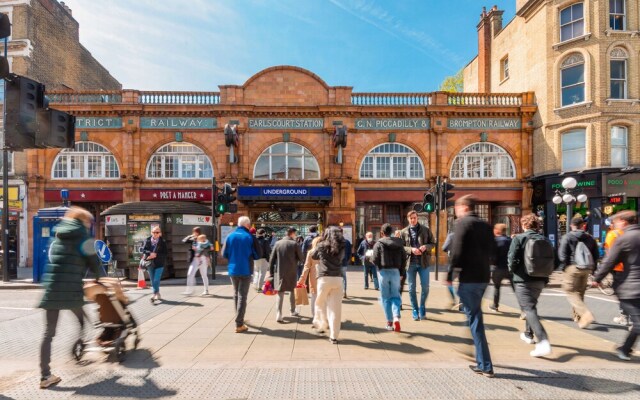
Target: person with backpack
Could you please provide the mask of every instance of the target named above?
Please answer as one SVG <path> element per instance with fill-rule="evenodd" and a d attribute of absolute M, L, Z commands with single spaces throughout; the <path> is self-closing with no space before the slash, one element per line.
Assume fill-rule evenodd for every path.
<path fill-rule="evenodd" d="M 586 223 L 580 215 L 576 215 L 570 222 L 571 231 L 562 238 L 558 252 L 558 256 L 561 264 L 564 268 L 564 278 L 562 286 L 567 295 L 567 298 L 573 309 L 573 318 L 581 329 L 587 328 L 594 320 L 593 315 L 584 302 L 584 295 L 587 287 L 589 275 L 594 271 L 599 254 L 599 250 L 596 242 L 592 236 L 585 232 Z"/>
<path fill-rule="evenodd" d="M 372 262 L 373 256 L 373 250 L 375 243 L 372 232 L 367 232 L 365 236 L 366 239 L 360 242 L 357 251 L 357 255 L 363 265 L 364 275 L 364 288 L 365 290 L 369 289 L 369 276 L 371 276 L 375 290 L 379 290 L 379 283 L 376 265 Z"/>
<path fill-rule="evenodd" d="M 535 349 L 530 352 L 531 357 L 543 357 L 551 354 L 551 347 L 547 333 L 540 321 L 537 310 L 538 300 L 554 269 L 554 247 L 543 235 L 539 234 L 540 224 L 538 217 L 534 213 L 523 216 L 521 220 L 521 225 L 524 232 L 515 236 L 510 245 L 508 253 L 508 267 L 513 276 L 513 283 L 516 297 L 521 309 L 525 314 L 525 331 L 520 334 L 521 340 L 528 344 L 536 344 Z"/>

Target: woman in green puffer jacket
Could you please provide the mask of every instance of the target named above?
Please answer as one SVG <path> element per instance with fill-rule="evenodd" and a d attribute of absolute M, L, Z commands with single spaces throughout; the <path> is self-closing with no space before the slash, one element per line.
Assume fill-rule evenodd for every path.
<path fill-rule="evenodd" d="M 84 303 L 83 284 L 83 279 L 87 268 L 91 268 L 97 277 L 99 262 L 94 249 L 94 240 L 90 235 L 90 229 L 93 222 L 93 216 L 85 209 L 78 207 L 71 207 L 59 224 L 55 228 L 55 238 L 51 245 L 49 255 L 49 262 L 42 280 L 45 291 L 39 307 L 46 310 L 46 324 L 44 338 L 41 347 L 41 358 L 40 362 L 41 374 L 40 388 L 46 388 L 59 382 L 60 378 L 50 373 L 51 342 L 56 332 L 57 323 L 60 310 L 71 310 L 80 323 L 80 338 L 82 338 L 84 322 L 82 307 Z"/>

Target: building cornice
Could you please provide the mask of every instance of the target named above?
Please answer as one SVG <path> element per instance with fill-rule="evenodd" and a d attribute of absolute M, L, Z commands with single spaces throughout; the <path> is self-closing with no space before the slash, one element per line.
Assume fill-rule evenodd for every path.
<path fill-rule="evenodd" d="M 523 5 L 520 9 L 516 11 L 516 16 L 526 18 L 528 18 L 536 12 L 540 7 L 546 3 L 546 0 L 530 0 Z"/>

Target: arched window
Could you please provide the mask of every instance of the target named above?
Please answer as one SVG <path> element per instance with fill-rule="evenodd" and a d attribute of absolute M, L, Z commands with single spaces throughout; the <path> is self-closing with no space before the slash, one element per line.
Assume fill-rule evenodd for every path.
<path fill-rule="evenodd" d="M 149 162 L 146 171 L 146 177 L 152 179 L 200 179 L 211 178 L 213 175 L 212 165 L 210 160 L 200 148 L 190 143 L 174 142 L 163 146 L 154 153 Z"/>
<path fill-rule="evenodd" d="M 57 179 L 116 179 L 120 177 L 119 167 L 112 153 L 106 148 L 98 143 L 90 142 L 76 142 L 73 149 L 65 149 L 60 152 L 54 161 L 53 165 L 52 178 Z"/>
<path fill-rule="evenodd" d="M 315 180 L 320 179 L 320 170 L 318 162 L 308 149 L 298 144 L 286 142 L 281 142 L 273 145 L 266 149 L 258 158 L 254 167 L 254 179 L 265 180 Z"/>
<path fill-rule="evenodd" d="M 483 142 L 472 144 L 461 150 L 454 160 L 450 172 L 450 179 L 515 179 L 516 177 L 514 162 L 507 152 L 502 148 L 492 143 Z"/>
<path fill-rule="evenodd" d="M 619 47 L 615 47 L 610 54 L 610 98 L 615 99 L 627 99 L 627 62 L 628 56 L 626 51 Z"/>
<path fill-rule="evenodd" d="M 572 54 L 563 61 L 561 65 L 561 105 L 564 106 L 579 103 L 585 102 L 585 65 L 583 56 L 580 54 Z"/>
<path fill-rule="evenodd" d="M 386 143 L 378 146 L 373 149 L 367 154 L 362 162 L 360 169 L 360 179 L 423 179 L 425 175 L 423 164 L 415 151 L 404 145 L 396 143 Z"/>

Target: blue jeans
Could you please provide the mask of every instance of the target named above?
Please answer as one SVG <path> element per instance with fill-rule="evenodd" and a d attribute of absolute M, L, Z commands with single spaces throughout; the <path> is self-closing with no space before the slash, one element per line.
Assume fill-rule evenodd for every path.
<path fill-rule="evenodd" d="M 476 356 L 477 368 L 486 371 L 492 371 L 493 367 L 490 355 L 483 322 L 483 315 L 481 309 L 481 304 L 484 293 L 489 283 L 460 283 L 458 289 L 458 295 L 463 305 L 463 310 L 467 317 L 474 343 Z"/>
<path fill-rule="evenodd" d="M 413 311 L 420 311 L 420 316 L 424 317 L 426 310 L 426 302 L 429 292 L 429 276 L 430 268 L 428 267 L 423 268 L 418 264 L 410 264 L 407 273 L 407 279 L 409 287 L 409 295 Z M 417 301 L 416 284 L 417 275 L 419 276 L 421 287 L 421 293 L 419 306 Z"/>
<path fill-rule="evenodd" d="M 153 289 L 153 293 L 155 294 L 159 293 L 159 287 L 161 278 L 163 273 L 164 267 L 160 267 L 154 266 L 156 267 L 149 268 L 148 270 L 151 282 Z"/>
<path fill-rule="evenodd" d="M 375 265 L 371 264 L 367 265 L 363 265 L 364 274 L 364 285 L 365 289 L 369 289 L 369 274 L 371 274 L 374 286 L 375 289 L 379 289 L 379 284 L 377 272 L 376 273 L 377 268 Z"/>
<path fill-rule="evenodd" d="M 386 320 L 388 322 L 392 322 L 394 317 L 400 320 L 400 308 L 401 304 L 400 289 L 400 274 L 398 269 L 380 269 L 378 270 L 380 286 L 380 301 L 385 314 Z"/>
<path fill-rule="evenodd" d="M 344 265 L 346 266 L 342 266 L 342 270 L 343 284 L 343 294 L 346 295 L 347 291 L 347 274 L 348 266 Z"/>

